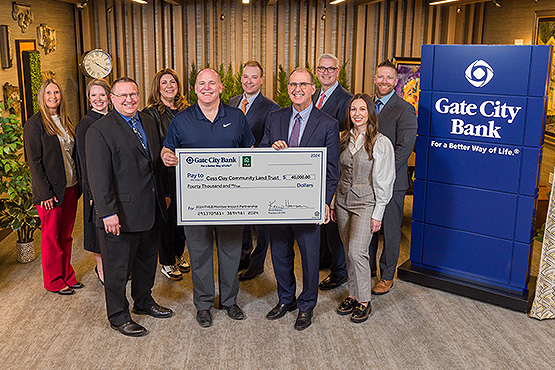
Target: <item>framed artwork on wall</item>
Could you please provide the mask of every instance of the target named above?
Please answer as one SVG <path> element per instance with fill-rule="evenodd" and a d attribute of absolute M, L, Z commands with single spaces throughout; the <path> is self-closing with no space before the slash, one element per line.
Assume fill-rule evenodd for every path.
<path fill-rule="evenodd" d="M 21 103 L 21 122 L 24 123 L 29 117 L 33 115 L 33 106 L 31 85 L 31 81 L 29 71 L 25 68 L 24 63 L 27 58 L 24 53 L 36 50 L 36 40 L 16 40 L 16 50 L 18 75 Z"/>
<path fill-rule="evenodd" d="M 536 20 L 533 40 L 535 45 L 552 45 L 554 49 L 554 53 L 552 57 L 550 80 L 548 91 L 545 133 L 550 136 L 555 137 L 555 10 L 553 11 L 548 11 L 536 12 Z"/>
<path fill-rule="evenodd" d="M 420 58 L 394 58 L 394 61 L 397 68 L 398 78 L 398 82 L 395 88 L 396 93 L 407 102 L 414 106 L 417 114 L 418 114 L 418 102 L 420 87 Z"/>

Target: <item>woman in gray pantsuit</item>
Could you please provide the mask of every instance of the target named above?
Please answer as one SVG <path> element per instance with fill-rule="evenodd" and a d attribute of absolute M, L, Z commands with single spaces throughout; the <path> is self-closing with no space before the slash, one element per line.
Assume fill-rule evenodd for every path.
<path fill-rule="evenodd" d="M 332 212 L 332 219 L 337 221 L 340 233 L 347 255 L 348 280 L 349 296 L 337 307 L 337 313 L 341 315 L 350 315 L 351 322 L 360 323 L 366 321 L 371 310 L 371 279 L 369 245 L 372 236 L 380 230 L 384 211 L 392 195 L 395 178 L 395 164 L 394 149 L 389 139 L 378 131 L 377 115 L 374 104 L 370 96 L 366 94 L 356 94 L 350 101 L 345 124 L 345 131 L 341 132 L 340 177 L 335 197 L 335 208 Z"/>

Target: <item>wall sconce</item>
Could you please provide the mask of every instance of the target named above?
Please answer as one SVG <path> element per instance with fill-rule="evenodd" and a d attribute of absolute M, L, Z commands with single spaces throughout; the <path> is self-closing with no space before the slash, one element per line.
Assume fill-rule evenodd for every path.
<path fill-rule="evenodd" d="M 494 5 L 498 8 L 500 8 L 502 5 L 503 4 L 496 0 L 493 0 Z"/>

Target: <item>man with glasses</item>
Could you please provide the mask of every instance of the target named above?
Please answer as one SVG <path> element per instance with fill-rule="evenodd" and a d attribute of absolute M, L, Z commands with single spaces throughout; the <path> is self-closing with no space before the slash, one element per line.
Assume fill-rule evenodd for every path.
<path fill-rule="evenodd" d="M 144 336 L 148 331 L 131 319 L 126 294 L 126 286 L 129 275 L 132 271 L 131 294 L 134 301 L 133 313 L 141 315 L 149 315 L 156 318 L 170 318 L 174 311 L 157 304 L 151 296 L 155 275 L 162 219 L 167 219 L 163 185 L 161 179 L 160 138 L 155 121 L 149 116 L 138 111 L 139 101 L 138 86 L 134 80 L 124 77 L 113 82 L 110 98 L 115 109 L 96 122 L 88 129 L 86 137 L 86 157 L 95 159 L 87 161 L 88 178 L 94 203 L 104 270 L 104 277 L 107 313 L 112 328 L 127 336 Z"/>
<path fill-rule="evenodd" d="M 300 308 L 294 327 L 298 330 L 304 330 L 311 325 L 314 307 L 316 306 L 318 293 L 320 229 L 317 224 L 294 224 L 292 225 L 270 225 L 270 233 L 272 261 L 277 282 L 279 302 L 265 317 L 270 320 L 280 319 L 288 312 Z M 339 176 L 338 166 L 339 156 L 339 133 L 337 120 L 314 108 L 312 97 L 315 91 L 314 77 L 306 68 L 297 68 L 289 75 L 288 92 L 293 106 L 271 112 L 265 128 L 265 133 L 260 146 L 273 148 L 279 150 L 291 147 L 327 147 L 326 202 L 325 224 L 329 221 L 329 207 L 336 189 Z M 296 283 L 294 273 L 294 242 L 296 238 L 301 255 L 303 274 L 303 290 L 296 299 Z"/>
<path fill-rule="evenodd" d="M 347 110 L 352 94 L 339 85 L 338 81 L 339 71 L 339 61 L 333 54 L 322 54 L 318 60 L 318 65 L 316 69 L 316 74 L 322 86 L 322 89 L 317 89 L 313 97 L 313 102 L 317 108 L 338 120 L 340 131 L 344 130 L 344 124 Z M 319 285 L 319 289 L 326 290 L 337 288 L 347 281 L 347 272 L 345 254 L 344 248 L 339 233 L 337 223 L 331 221 L 322 227 L 322 238 L 320 248 L 320 268 L 330 266 L 330 273 Z"/>
<path fill-rule="evenodd" d="M 241 110 L 221 103 L 220 98 L 223 88 L 218 72 L 206 67 L 198 73 L 195 84 L 195 92 L 198 97 L 197 103 L 178 113 L 170 124 L 162 150 L 162 158 L 165 166 L 176 166 L 179 160 L 173 151 L 177 148 L 248 148 L 253 146 L 255 140 Z M 213 266 L 213 244 L 215 238 L 218 251 L 218 263 L 220 298 L 220 303 L 231 319 L 242 320 L 246 317 L 236 301 L 239 289 L 238 270 L 241 254 L 243 225 L 189 225 L 184 227 L 191 264 L 193 288 L 193 301 L 197 310 L 196 319 L 201 327 L 210 327 L 213 323 L 211 309 L 215 303 L 215 290 Z"/>

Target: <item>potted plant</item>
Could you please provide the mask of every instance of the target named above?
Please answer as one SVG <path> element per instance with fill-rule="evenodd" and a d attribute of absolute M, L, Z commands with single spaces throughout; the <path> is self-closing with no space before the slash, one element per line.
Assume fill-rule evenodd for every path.
<path fill-rule="evenodd" d="M 0 189 L 1 197 L 0 201 L 2 205 L 0 212 L 0 227 L 7 228 L 17 232 L 18 239 L 17 241 L 18 261 L 24 264 L 35 259 L 33 236 L 34 231 L 40 226 L 40 220 L 35 206 L 32 202 L 31 174 L 28 165 L 23 158 L 23 129 L 17 116 L 8 112 L 3 103 L 0 103 Z"/>

